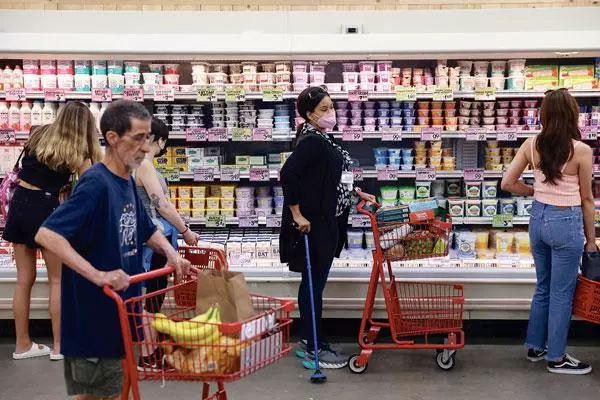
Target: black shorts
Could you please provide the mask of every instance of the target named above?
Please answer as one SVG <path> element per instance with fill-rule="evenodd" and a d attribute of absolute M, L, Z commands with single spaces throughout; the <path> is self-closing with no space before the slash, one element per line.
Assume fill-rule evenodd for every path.
<path fill-rule="evenodd" d="M 3 234 L 3 239 L 16 244 L 24 244 L 31 248 L 39 248 L 34 239 L 37 232 L 43 223 L 59 205 L 58 197 L 42 190 L 32 190 L 18 185 L 9 204 L 9 209 Z"/>

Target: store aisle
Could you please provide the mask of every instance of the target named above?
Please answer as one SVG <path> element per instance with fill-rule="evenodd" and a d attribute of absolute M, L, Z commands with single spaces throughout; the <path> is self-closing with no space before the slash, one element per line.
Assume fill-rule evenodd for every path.
<path fill-rule="evenodd" d="M 522 348 L 518 346 L 479 345 L 470 347 L 459 353 L 455 370 L 450 373 L 439 371 L 435 365 L 432 352 L 387 352 L 375 354 L 367 372 L 363 376 L 352 375 L 345 369 L 338 371 L 328 372 L 329 382 L 321 386 L 314 386 L 307 382 L 309 374 L 291 357 L 250 377 L 227 386 L 231 400 L 263 400 L 269 398 L 280 400 L 349 400 L 380 399 L 425 400 L 530 400 L 589 399 L 596 398 L 600 390 L 600 347 L 574 347 L 574 354 L 592 363 L 597 369 L 589 376 L 559 376 L 546 373 L 543 364 L 532 364 L 524 360 Z M 5 343 L 0 345 L 0 400 L 66 400 L 62 374 L 62 365 L 43 359 L 14 363 L 10 357 L 13 347 Z M 160 382 L 143 383 L 143 400 L 182 399 L 199 399 L 201 386 L 193 383 L 187 384 L 168 383 L 164 389 L 160 389 Z"/>

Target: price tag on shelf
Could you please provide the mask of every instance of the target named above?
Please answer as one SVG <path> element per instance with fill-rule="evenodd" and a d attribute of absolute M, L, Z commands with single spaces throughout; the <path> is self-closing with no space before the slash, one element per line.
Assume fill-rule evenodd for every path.
<path fill-rule="evenodd" d="M 384 127 L 382 130 L 382 141 L 392 141 L 397 142 L 402 140 L 402 132 L 400 128 L 390 127 Z"/>
<path fill-rule="evenodd" d="M 496 88 L 491 87 L 488 87 L 484 88 L 476 88 L 475 91 L 475 95 L 474 100 L 477 101 L 495 101 L 496 99 Z"/>
<path fill-rule="evenodd" d="M 173 86 L 169 85 L 160 85 L 155 88 L 154 93 L 154 101 L 167 102 L 173 102 L 175 99 L 175 89 Z"/>
<path fill-rule="evenodd" d="M 63 89 L 45 89 L 44 92 L 44 100 L 47 101 L 58 102 L 65 101 L 65 90 Z"/>
<path fill-rule="evenodd" d="M 496 215 L 492 217 L 492 227 L 495 228 L 512 228 L 513 226 L 513 215 L 509 214 L 502 214 L 500 215 Z"/>
<path fill-rule="evenodd" d="M 399 171 L 398 169 L 388 168 L 379 168 L 381 169 L 377 169 L 377 180 L 380 181 L 397 181 L 399 176 Z"/>
<path fill-rule="evenodd" d="M 467 141 L 486 141 L 487 139 L 487 128 L 479 127 L 468 127 L 465 132 Z"/>
<path fill-rule="evenodd" d="M 597 140 L 598 136 L 598 127 L 596 126 L 587 126 L 581 129 L 581 135 L 583 140 Z"/>
<path fill-rule="evenodd" d="M 232 127 L 231 132 L 232 141 L 251 141 L 252 137 L 252 129 L 246 128 L 233 128 Z"/>
<path fill-rule="evenodd" d="M 16 140 L 16 135 L 14 130 L 12 129 L 0 129 L 0 143 L 4 144 L 9 143 L 14 143 Z"/>
<path fill-rule="evenodd" d="M 433 92 L 433 101 L 452 101 L 454 100 L 454 96 L 453 91 L 451 88 L 436 88 Z"/>
<path fill-rule="evenodd" d="M 436 170 L 433 168 L 419 168 L 417 169 L 416 170 L 416 181 L 435 181 L 436 179 Z"/>
<path fill-rule="evenodd" d="M 272 228 L 280 228 L 281 226 L 281 216 L 275 215 L 267 215 L 266 218 L 266 226 Z"/>
<path fill-rule="evenodd" d="M 352 168 L 353 178 L 355 182 L 358 181 L 363 181 L 363 169 L 358 167 L 354 167 L 356 168 Z"/>
<path fill-rule="evenodd" d="M 366 215 L 360 214 L 355 214 L 351 215 L 351 226 L 355 228 L 367 228 L 371 227 L 371 222 L 370 218 Z"/>
<path fill-rule="evenodd" d="M 164 168 L 162 174 L 167 181 L 170 182 L 179 182 L 180 180 L 180 170 L 176 168 Z"/>
<path fill-rule="evenodd" d="M 226 221 L 225 216 L 221 215 L 208 215 L 206 218 L 206 227 L 221 228 L 225 228 L 226 226 Z"/>
<path fill-rule="evenodd" d="M 363 141 L 363 129 L 360 127 L 347 127 L 343 129 L 342 134 L 342 140 L 345 141 Z"/>
<path fill-rule="evenodd" d="M 197 87 L 196 89 L 197 97 L 197 102 L 216 102 L 217 100 L 216 90 L 213 88 L 205 86 L 201 87 Z"/>
<path fill-rule="evenodd" d="M 497 140 L 500 141 L 516 141 L 518 137 L 517 134 L 517 129 L 515 128 L 501 128 L 497 130 Z"/>
<path fill-rule="evenodd" d="M 596 173 L 600 172 L 600 164 L 593 164 L 593 172 Z"/>
<path fill-rule="evenodd" d="M 251 167 L 249 173 L 249 177 L 250 181 L 257 182 L 262 182 L 269 181 L 270 179 L 270 172 L 268 168 L 266 167 Z"/>
<path fill-rule="evenodd" d="M 357 89 L 359 90 L 352 90 L 348 91 L 348 101 L 368 101 L 369 95 L 369 94 L 367 90 Z"/>
<path fill-rule="evenodd" d="M 442 132 L 441 128 L 422 128 L 421 131 L 421 140 L 424 141 L 440 141 L 442 137 Z"/>
<path fill-rule="evenodd" d="M 246 98 L 246 94 L 244 89 L 240 87 L 228 87 L 225 91 L 225 101 L 228 102 L 245 102 Z"/>
<path fill-rule="evenodd" d="M 240 170 L 239 168 L 231 167 L 225 167 L 220 169 L 220 180 L 222 181 L 231 182 L 235 182 L 240 181 Z"/>
<path fill-rule="evenodd" d="M 91 100 L 94 102 L 111 102 L 112 100 L 112 90 L 109 88 L 93 88 L 92 91 L 91 96 Z"/>
<path fill-rule="evenodd" d="M 255 214 L 254 216 L 242 216 L 238 217 L 238 226 L 241 228 L 253 228 L 258 227 L 258 218 Z"/>
<path fill-rule="evenodd" d="M 229 139 L 228 133 L 226 128 L 209 128 L 207 132 L 208 134 L 208 140 L 212 142 L 227 142 Z"/>
<path fill-rule="evenodd" d="M 199 142 L 206 141 L 207 139 L 207 132 L 206 128 L 188 128 L 186 131 L 186 141 L 189 142 Z"/>
<path fill-rule="evenodd" d="M 144 93 L 142 88 L 124 88 L 123 93 L 123 99 L 133 101 L 139 102 L 143 102 L 144 100 Z"/>
<path fill-rule="evenodd" d="M 24 88 L 10 88 L 5 91 L 5 93 L 6 101 L 11 102 L 15 102 L 26 101 L 26 92 Z"/>
<path fill-rule="evenodd" d="M 273 132 L 272 128 L 254 128 L 252 131 L 252 141 L 273 141 Z"/>
<path fill-rule="evenodd" d="M 212 167 L 203 167 L 194 170 L 194 176 L 193 178 L 195 182 L 213 182 L 214 180 L 214 168 Z"/>
<path fill-rule="evenodd" d="M 410 101 L 412 102 L 417 100 L 417 91 L 415 87 L 413 86 L 408 87 L 400 86 L 396 86 L 396 101 Z"/>
<path fill-rule="evenodd" d="M 263 101 L 266 102 L 279 102 L 283 101 L 283 89 L 279 88 L 263 88 L 262 91 L 263 97 Z"/>
<path fill-rule="evenodd" d="M 465 182 L 466 181 L 483 181 L 484 179 L 484 169 L 480 168 L 466 168 L 463 173 Z"/>

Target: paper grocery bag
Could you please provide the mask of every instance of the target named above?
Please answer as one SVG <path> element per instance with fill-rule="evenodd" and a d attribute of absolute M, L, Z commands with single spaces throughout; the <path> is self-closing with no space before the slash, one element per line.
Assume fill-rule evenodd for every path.
<path fill-rule="evenodd" d="M 205 312 L 212 306 L 218 303 L 221 310 L 221 322 L 235 322 L 247 319 L 251 317 L 255 314 L 248 288 L 242 273 L 216 270 L 204 270 L 198 274 L 197 281 L 196 310 L 197 315 Z"/>

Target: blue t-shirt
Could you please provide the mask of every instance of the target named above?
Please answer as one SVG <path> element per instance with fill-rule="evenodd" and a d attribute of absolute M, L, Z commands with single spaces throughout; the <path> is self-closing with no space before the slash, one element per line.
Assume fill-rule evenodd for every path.
<path fill-rule="evenodd" d="M 143 272 L 143 245 L 156 230 L 137 195 L 133 178 L 126 180 L 110 172 L 103 163 L 98 163 L 83 174 L 71 196 L 44 222 L 43 226 L 65 237 L 77 252 L 101 272 L 121 269 L 131 276 Z M 123 340 L 115 301 L 104 294 L 102 289 L 65 265 L 62 269 L 61 306 L 61 353 L 70 357 L 94 357 L 121 358 L 124 354 Z M 132 286 L 121 295 L 125 299 L 140 294 L 140 284 Z"/>

